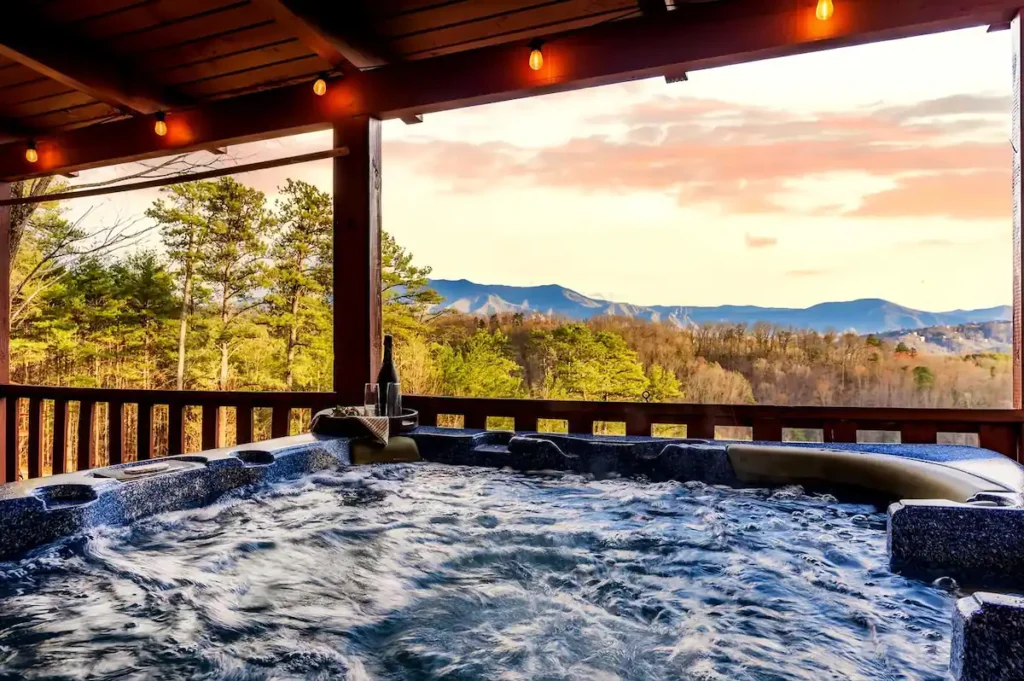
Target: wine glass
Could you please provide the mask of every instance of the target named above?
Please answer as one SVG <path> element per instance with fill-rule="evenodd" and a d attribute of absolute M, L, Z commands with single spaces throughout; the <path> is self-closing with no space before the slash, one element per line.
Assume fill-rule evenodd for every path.
<path fill-rule="evenodd" d="M 376 416 L 378 411 L 379 386 L 375 383 L 366 383 L 364 387 L 364 398 L 363 402 L 364 408 L 364 412 L 366 416 Z"/>
<path fill-rule="evenodd" d="M 384 400 L 384 414 L 395 417 L 401 416 L 402 412 L 401 394 L 400 383 L 387 383 L 384 387 L 385 391 Z"/>

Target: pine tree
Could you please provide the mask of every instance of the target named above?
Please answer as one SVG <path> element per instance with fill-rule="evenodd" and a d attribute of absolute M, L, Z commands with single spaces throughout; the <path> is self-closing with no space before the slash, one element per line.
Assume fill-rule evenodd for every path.
<path fill-rule="evenodd" d="M 332 268 L 332 201 L 330 196 L 309 183 L 289 179 L 281 192 L 284 198 L 278 209 L 279 231 L 271 249 L 272 265 L 268 274 L 271 289 L 267 299 L 270 309 L 269 323 L 282 334 L 285 344 L 285 384 L 289 390 L 295 386 L 296 356 L 300 347 L 308 347 L 314 335 L 331 335 L 330 316 L 323 314 L 331 284 Z"/>
<path fill-rule="evenodd" d="M 169 203 L 157 199 L 145 215 L 160 224 L 162 240 L 169 260 L 176 266 L 181 288 L 180 313 L 177 353 L 176 390 L 184 390 L 185 380 L 186 345 L 190 314 L 193 304 L 194 286 L 198 266 L 211 230 L 211 217 L 207 208 L 213 186 L 211 182 L 190 182 L 170 186 L 161 190 L 168 195 Z"/>
<path fill-rule="evenodd" d="M 259 287 L 265 283 L 266 266 L 263 259 L 267 249 L 264 241 L 275 223 L 267 208 L 264 194 L 227 176 L 214 183 L 206 200 L 206 212 L 210 216 L 208 232 L 202 248 L 197 271 L 213 289 L 215 309 L 218 321 L 214 337 L 220 353 L 218 389 L 228 390 L 230 346 L 241 314 L 262 305 L 263 301 L 255 295 Z"/>

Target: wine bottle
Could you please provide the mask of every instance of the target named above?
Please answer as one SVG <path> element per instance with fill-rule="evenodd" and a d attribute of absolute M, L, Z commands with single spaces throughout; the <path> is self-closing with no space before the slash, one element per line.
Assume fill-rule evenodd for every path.
<path fill-rule="evenodd" d="M 397 392 L 399 381 L 398 374 L 393 362 L 393 339 L 391 335 L 384 335 L 384 351 L 380 369 L 377 376 L 379 405 L 378 414 L 388 416 L 400 416 L 400 395 L 388 395 L 389 384 L 393 384 L 392 388 Z M 399 413 L 390 413 L 396 409 Z"/>

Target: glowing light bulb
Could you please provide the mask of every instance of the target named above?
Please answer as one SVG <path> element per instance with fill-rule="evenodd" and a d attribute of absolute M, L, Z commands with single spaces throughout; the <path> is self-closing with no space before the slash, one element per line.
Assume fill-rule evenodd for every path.
<path fill-rule="evenodd" d="M 314 83 L 313 88 L 314 93 L 318 96 L 322 96 L 326 93 L 327 89 L 327 85 L 326 80 L 322 77 L 318 77 Z"/>
<path fill-rule="evenodd" d="M 544 58 L 542 50 L 543 43 L 539 40 L 532 40 L 529 45 L 531 50 L 528 63 L 531 69 L 536 71 L 541 69 L 544 62 Z"/>
<path fill-rule="evenodd" d="M 833 0 L 818 0 L 816 11 L 816 18 L 822 21 L 827 21 L 834 15 L 834 5 Z"/>
<path fill-rule="evenodd" d="M 154 126 L 154 130 L 155 134 L 161 137 L 167 135 L 167 125 L 165 119 L 165 114 L 162 112 L 158 112 L 156 115 L 156 121 Z"/>
<path fill-rule="evenodd" d="M 26 160 L 30 163 L 36 163 L 38 160 L 38 153 L 36 149 L 35 142 L 31 141 L 29 143 L 25 153 Z"/>

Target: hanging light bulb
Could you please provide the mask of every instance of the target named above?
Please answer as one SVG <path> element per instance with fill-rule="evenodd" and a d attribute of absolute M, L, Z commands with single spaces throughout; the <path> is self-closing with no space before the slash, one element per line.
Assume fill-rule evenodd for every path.
<path fill-rule="evenodd" d="M 833 0 L 818 0 L 816 11 L 816 17 L 822 21 L 827 21 L 834 15 L 834 5 Z"/>
<path fill-rule="evenodd" d="M 531 51 L 528 62 L 531 69 L 536 71 L 542 68 L 544 60 L 542 49 L 544 42 L 538 39 L 530 40 L 529 47 Z"/>
<path fill-rule="evenodd" d="M 167 125 L 165 119 L 165 112 L 158 112 L 155 114 L 156 122 L 155 120 L 154 130 L 155 134 L 161 137 L 167 135 Z"/>
<path fill-rule="evenodd" d="M 327 84 L 325 79 L 321 74 L 316 80 L 313 85 L 313 89 L 314 93 L 318 96 L 322 96 L 326 93 L 327 89 Z"/>
<path fill-rule="evenodd" d="M 27 148 L 25 154 L 25 159 L 30 163 L 36 163 L 38 160 L 38 153 L 36 147 L 35 141 L 33 140 L 28 142 Z"/>

